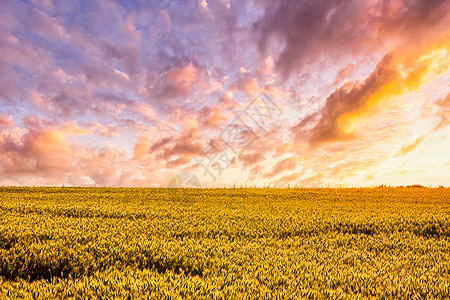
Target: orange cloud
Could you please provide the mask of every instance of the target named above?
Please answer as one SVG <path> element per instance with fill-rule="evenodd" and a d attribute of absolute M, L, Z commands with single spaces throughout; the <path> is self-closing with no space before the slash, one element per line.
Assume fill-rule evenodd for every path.
<path fill-rule="evenodd" d="M 359 124 L 378 111 L 380 104 L 394 97 L 416 90 L 426 82 L 442 73 L 448 68 L 450 60 L 447 54 L 450 49 L 450 35 L 447 34 L 435 42 L 420 49 L 414 48 L 400 48 L 385 56 L 370 76 L 362 83 L 355 82 L 352 86 L 348 84 L 340 88 L 328 97 L 325 105 L 321 112 L 321 117 L 317 123 L 311 131 L 310 142 L 314 145 L 326 142 L 354 138 Z"/>
<path fill-rule="evenodd" d="M 402 146 L 402 148 L 397 152 L 395 156 L 399 156 L 400 155 L 404 156 L 415 149 L 423 140 L 426 136 L 427 135 L 423 135 L 419 137 L 413 142 L 413 143 Z"/>
<path fill-rule="evenodd" d="M 448 54 L 450 51 L 450 35 L 447 35 L 441 40 L 433 44 L 423 51 L 408 53 L 403 49 L 399 49 L 394 55 L 392 63 L 392 69 L 395 73 L 395 76 L 371 94 L 364 105 L 340 116 L 338 121 L 340 129 L 346 133 L 353 132 L 358 124 L 365 118 L 377 111 L 379 105 L 395 96 L 399 96 L 416 90 L 428 81 L 445 72 L 450 65 L 450 61 Z M 440 56 L 439 53 L 446 53 Z"/>
<path fill-rule="evenodd" d="M 413 143 L 403 145 L 395 155 L 395 157 L 400 156 L 404 156 L 409 153 L 413 151 L 419 144 L 423 142 L 423 140 L 433 132 L 436 131 L 449 124 L 448 120 L 448 116 L 450 113 L 450 93 L 445 98 L 438 100 L 435 104 L 439 109 L 437 115 L 441 117 L 439 124 L 427 133 L 422 135 L 416 139 Z"/>
<path fill-rule="evenodd" d="M 148 135 L 142 135 L 144 136 L 140 136 L 137 141 L 134 148 L 134 155 L 133 160 L 139 160 L 145 157 L 149 152 L 151 143 L 150 138 Z"/>

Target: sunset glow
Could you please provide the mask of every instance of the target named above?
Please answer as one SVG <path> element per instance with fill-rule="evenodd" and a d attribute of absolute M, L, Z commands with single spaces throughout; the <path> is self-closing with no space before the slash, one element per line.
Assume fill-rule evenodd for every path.
<path fill-rule="evenodd" d="M 173 176 L 182 173 L 196 174 L 204 187 L 225 186 L 269 186 L 341 187 L 420 184 L 427 186 L 450 186 L 450 2 L 446 0 L 346 1 L 334 0 L 312 1 L 225 0 L 159 1 L 8 0 L 1 3 L 0 18 L 0 185 L 167 186 Z M 230 140 L 230 134 L 238 134 L 242 139 L 239 149 Z M 200 164 L 210 162 L 207 170 Z"/>

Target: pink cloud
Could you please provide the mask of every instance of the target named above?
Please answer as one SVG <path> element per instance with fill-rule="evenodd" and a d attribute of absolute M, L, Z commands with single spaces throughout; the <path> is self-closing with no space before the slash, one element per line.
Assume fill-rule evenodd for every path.
<path fill-rule="evenodd" d="M 294 156 L 278 161 L 273 168 L 270 173 L 266 173 L 263 177 L 268 178 L 276 176 L 286 171 L 290 171 L 294 170 L 298 162 L 298 158 Z"/>
<path fill-rule="evenodd" d="M 12 118 L 12 115 L 10 115 L 0 114 L 0 129 L 1 129 L 12 126 L 15 124 Z"/>
<path fill-rule="evenodd" d="M 350 56 L 373 54 L 378 51 L 388 51 L 394 46 L 398 46 L 411 41 L 418 43 L 425 42 L 433 31 L 443 31 L 448 25 L 448 16 L 449 2 L 444 0 L 432 1 L 423 0 L 407 1 L 355 1 L 343 4 L 340 0 L 324 0 L 311 2 L 305 1 L 290 1 L 286 0 L 273 3 L 273 1 L 262 1 L 258 4 L 264 8 L 264 16 L 253 25 L 260 52 L 268 56 L 275 56 L 275 67 L 285 78 L 292 73 L 301 73 L 311 65 L 324 58 L 334 61 Z"/>
<path fill-rule="evenodd" d="M 252 78 L 249 74 L 245 73 L 241 74 L 239 78 L 234 82 L 233 87 L 233 88 L 238 89 L 246 93 L 247 97 L 251 98 L 256 96 L 260 91 L 261 87 L 259 87 L 258 83 L 256 78 Z"/>
<path fill-rule="evenodd" d="M 83 167 L 82 173 L 89 177 L 94 181 L 96 185 L 105 186 L 114 185 L 117 181 L 120 175 L 120 171 L 125 169 L 123 162 L 125 156 L 123 152 L 111 149 L 104 148 L 99 150 L 98 152 L 88 148 L 88 152 L 80 159 L 80 163 Z"/>
<path fill-rule="evenodd" d="M 192 62 L 187 65 L 183 67 L 176 67 L 169 70 L 161 74 L 151 89 L 153 95 L 158 98 L 168 98 L 187 97 L 193 90 L 199 78 L 197 69 Z"/>
<path fill-rule="evenodd" d="M 446 97 L 439 100 L 435 103 L 439 109 L 438 114 L 441 118 L 441 122 L 439 124 L 436 129 L 438 129 L 447 125 L 450 124 L 450 93 L 448 93 Z"/>
<path fill-rule="evenodd" d="M 31 27 L 33 31 L 45 38 L 50 40 L 55 39 L 66 41 L 70 40 L 70 36 L 69 32 L 65 29 L 64 25 L 60 23 L 57 19 L 50 17 L 43 12 L 35 8 L 30 11 L 30 17 Z"/>
<path fill-rule="evenodd" d="M 55 7 L 55 6 L 52 0 L 31 0 L 30 2 L 34 5 L 35 5 L 41 9 L 47 10 L 49 11 L 53 11 Z"/>
<path fill-rule="evenodd" d="M 239 161 L 242 162 L 244 168 L 246 167 L 253 166 L 258 163 L 264 160 L 265 157 L 263 152 L 257 151 L 253 151 L 251 152 L 246 152 L 239 156 Z"/>
<path fill-rule="evenodd" d="M 355 65 L 353 64 L 349 64 L 339 72 L 337 76 L 335 81 L 335 85 L 337 85 L 340 83 L 350 75 L 355 69 Z"/>
<path fill-rule="evenodd" d="M 234 111 L 238 111 L 243 109 L 243 106 L 238 102 L 233 99 L 233 95 L 232 91 L 227 91 L 227 92 L 223 94 L 224 95 L 220 97 L 218 101 L 218 105 L 226 109 Z"/>
<path fill-rule="evenodd" d="M 27 173 L 34 174 L 59 173 L 69 171 L 72 166 L 72 159 L 73 149 L 66 137 L 86 134 L 86 131 L 72 123 L 67 123 L 59 127 L 48 121 L 42 121 L 32 117 L 28 117 L 23 120 L 27 130 L 25 134 L 22 130 L 16 127 L 2 132 L 0 139 L 0 154 L 1 159 L 0 164 L 2 171 L 4 177 L 10 174 Z"/>
<path fill-rule="evenodd" d="M 206 127 L 210 127 L 217 128 L 230 118 L 230 117 L 222 113 L 222 111 L 219 106 L 209 107 L 211 106 L 204 106 L 199 112 L 199 118 L 202 124 L 202 126 Z"/>

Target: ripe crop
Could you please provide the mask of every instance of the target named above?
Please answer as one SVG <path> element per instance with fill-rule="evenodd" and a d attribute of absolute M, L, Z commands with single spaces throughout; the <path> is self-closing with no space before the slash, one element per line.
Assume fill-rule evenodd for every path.
<path fill-rule="evenodd" d="M 302 299 L 450 299 L 450 190 L 422 188 L 326 189 L 178 189 L 170 191 L 162 188 L 35 188 L 2 187 L 0 193 L 0 299 L 49 299 L 54 298 L 77 299 Z"/>

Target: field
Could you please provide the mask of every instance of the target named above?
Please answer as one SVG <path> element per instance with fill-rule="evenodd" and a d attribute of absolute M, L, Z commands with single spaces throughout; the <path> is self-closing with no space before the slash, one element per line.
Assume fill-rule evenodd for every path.
<path fill-rule="evenodd" d="M 53 299 L 279 299 L 450 299 L 450 190 L 445 188 L 305 189 L 190 189 L 60 188 L 28 188 L 4 187 L 0 190 L 0 299 Z"/>

